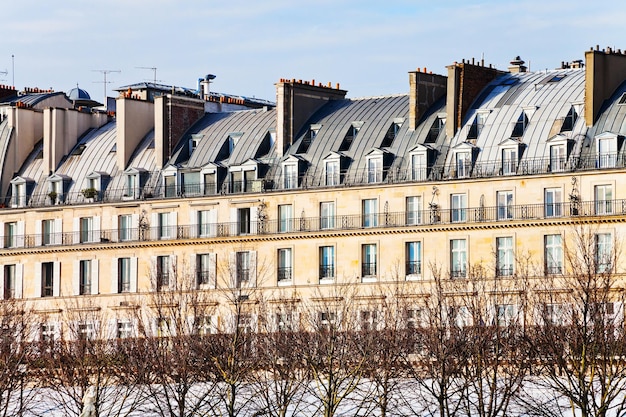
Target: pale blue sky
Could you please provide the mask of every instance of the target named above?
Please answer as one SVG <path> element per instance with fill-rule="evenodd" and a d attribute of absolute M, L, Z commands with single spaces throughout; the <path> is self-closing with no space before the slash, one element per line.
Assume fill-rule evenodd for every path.
<path fill-rule="evenodd" d="M 459 60 L 484 57 L 486 63 L 505 70 L 514 56 L 520 55 L 533 70 L 557 68 L 561 62 L 584 58 L 584 51 L 597 44 L 626 50 L 626 6 L 623 0 L 433 1 L 409 0 L 248 0 L 212 1 L 202 0 L 114 0 L 100 1 L 66 0 L 61 1 L 13 0 L 2 4 L 0 12 L 3 18 L 0 30 L 0 71 L 8 71 L 7 75 L 0 74 L 0 84 L 12 84 L 13 77 L 19 90 L 27 86 L 67 91 L 78 84 L 100 102 L 103 98 L 103 75 L 95 70 L 122 70 L 108 75 L 109 90 L 122 85 L 153 79 L 153 71 L 137 67 L 157 67 L 157 80 L 165 84 L 195 87 L 198 78 L 208 73 L 218 75 L 211 87 L 213 91 L 275 100 L 274 83 L 283 78 L 339 83 L 351 98 L 408 92 L 408 71 L 425 67 L 435 73 L 446 74 L 445 66 Z M 12 53 L 15 68 L 12 72 Z"/>

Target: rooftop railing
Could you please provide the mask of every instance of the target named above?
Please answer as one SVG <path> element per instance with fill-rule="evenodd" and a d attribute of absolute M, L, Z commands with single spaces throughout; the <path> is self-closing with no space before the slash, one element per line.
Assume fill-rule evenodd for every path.
<path fill-rule="evenodd" d="M 422 183 L 426 182 L 503 177 L 584 171 L 602 169 L 625 168 L 626 159 L 616 153 L 585 158 L 556 159 L 552 158 L 523 159 L 521 162 L 511 161 L 480 162 L 461 166 L 451 165 L 433 165 L 422 169 L 400 168 L 388 168 L 372 170 L 343 170 L 338 173 L 329 174 L 320 169 L 311 168 L 296 178 L 291 178 L 287 181 L 279 174 L 270 178 L 241 181 L 233 181 L 228 178 L 219 183 L 166 185 L 159 184 L 159 172 L 147 173 L 146 177 L 150 178 L 149 185 L 133 188 L 123 188 L 100 190 L 88 193 L 81 191 L 65 193 L 44 193 L 10 196 L 0 201 L 0 206 L 12 208 L 45 207 L 98 203 L 113 203 L 136 200 L 169 199 L 189 198 L 194 197 L 283 191 L 293 189 L 309 189 L 407 183 Z M 269 172 L 281 172 L 279 168 Z"/>
<path fill-rule="evenodd" d="M 313 217 L 298 217 L 288 220 L 289 227 L 285 228 L 285 220 L 274 219 L 254 222 L 250 221 L 226 222 L 186 225 L 166 226 L 153 226 L 146 224 L 142 227 L 63 232 L 5 236 L 0 243 L 4 249 L 73 245 L 100 244 L 145 241 L 160 241 L 194 239 L 211 239 L 241 236 L 255 236 L 273 234 L 287 234 L 311 232 L 325 232 L 389 228 L 418 227 L 440 225 L 459 225 L 482 223 L 556 219 L 597 216 L 607 217 L 626 214 L 626 200 L 603 200 L 599 201 L 583 201 L 571 203 L 554 203 L 444 209 L 433 203 L 428 209 L 405 212 L 390 212 Z"/>

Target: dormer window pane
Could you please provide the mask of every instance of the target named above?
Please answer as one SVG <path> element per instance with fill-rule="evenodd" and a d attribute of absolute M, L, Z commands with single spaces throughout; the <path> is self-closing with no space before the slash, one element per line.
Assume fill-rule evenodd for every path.
<path fill-rule="evenodd" d="M 339 161 L 325 161 L 325 185 L 330 186 L 334 186 L 339 185 L 340 181 L 339 175 Z"/>
<path fill-rule="evenodd" d="M 294 164 L 287 164 L 283 166 L 284 172 L 284 189 L 290 189 L 297 188 L 298 179 L 297 172 L 297 166 Z"/>
<path fill-rule="evenodd" d="M 552 145 L 550 148 L 550 172 L 562 172 L 565 168 L 566 156 L 565 149 L 565 145 Z"/>
<path fill-rule="evenodd" d="M 606 139 L 602 139 L 598 140 L 598 168 L 611 168 L 616 166 L 617 148 L 617 144 L 615 138 L 610 138 Z"/>
<path fill-rule="evenodd" d="M 511 137 L 522 137 L 525 131 L 528 121 L 526 114 L 522 112 L 517 121 L 512 132 Z"/>
<path fill-rule="evenodd" d="M 457 152 L 455 156 L 456 160 L 457 178 L 463 178 L 469 176 L 471 165 L 470 152 Z"/>
<path fill-rule="evenodd" d="M 382 158 L 375 157 L 377 158 L 371 158 L 367 160 L 368 166 L 368 183 L 377 183 L 382 181 L 383 172 L 382 163 Z"/>
<path fill-rule="evenodd" d="M 511 149 L 502 149 L 502 175 L 508 175 L 515 174 L 517 166 L 517 150 L 513 148 Z"/>

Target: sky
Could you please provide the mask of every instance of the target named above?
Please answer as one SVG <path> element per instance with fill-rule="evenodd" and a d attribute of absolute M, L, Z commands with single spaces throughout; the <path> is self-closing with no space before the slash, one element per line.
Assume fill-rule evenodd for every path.
<path fill-rule="evenodd" d="M 112 89 L 133 83 L 156 80 L 163 84 L 196 88 L 198 79 L 208 74 L 216 75 L 211 91 L 275 101 L 275 83 L 282 78 L 337 84 L 352 98 L 408 93 L 408 72 L 420 68 L 446 75 L 446 66 L 458 61 L 484 58 L 485 62 L 505 71 L 514 57 L 521 56 L 532 71 L 558 68 L 562 61 L 584 59 L 584 52 L 595 46 L 626 50 L 626 3 L 622 0 L 450 0 L 427 1 L 421 0 L 232 0 L 224 1 L 202 0 L 21 0 L 2 3 L 0 10 L 0 84 L 68 91 L 77 85 L 101 103 L 105 94 L 116 96 Z"/>

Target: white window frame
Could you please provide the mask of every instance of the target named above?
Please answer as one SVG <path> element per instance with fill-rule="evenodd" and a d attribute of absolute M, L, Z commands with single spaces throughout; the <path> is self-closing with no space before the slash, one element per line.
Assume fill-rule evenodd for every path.
<path fill-rule="evenodd" d="M 509 190 L 499 191 L 496 193 L 497 205 L 497 216 L 498 220 L 510 220 L 514 218 L 514 212 L 513 214 L 514 204 L 514 195 L 513 191 Z"/>
<path fill-rule="evenodd" d="M 283 189 L 294 189 L 298 188 L 298 167 L 297 163 L 292 162 L 288 163 L 283 163 Z"/>
<path fill-rule="evenodd" d="M 383 181 L 383 159 L 382 155 L 377 155 L 375 156 L 367 157 L 367 183 L 379 183 Z"/>
<path fill-rule="evenodd" d="M 546 274 L 551 275 L 559 274 L 563 273 L 563 243 L 562 235 L 558 234 L 551 234 L 547 235 L 544 235 L 544 262 Z"/>
<path fill-rule="evenodd" d="M 424 151 L 410 153 L 411 163 L 411 181 L 423 181 L 427 179 L 427 153 L 424 149 Z"/>
<path fill-rule="evenodd" d="M 285 233 L 292 232 L 294 227 L 293 226 L 293 204 L 279 204 L 278 207 L 278 214 L 279 220 L 278 227 L 279 225 L 278 232 L 281 233 Z"/>
<path fill-rule="evenodd" d="M 562 197 L 563 193 L 561 188 L 545 188 L 544 191 L 544 209 L 545 217 L 561 217 L 563 214 L 563 202 Z"/>
<path fill-rule="evenodd" d="M 463 238 L 456 239 L 450 239 L 450 273 L 452 278 L 465 278 L 467 275 L 467 264 L 468 260 L 467 251 L 467 239 Z"/>
<path fill-rule="evenodd" d="M 594 197 L 595 215 L 609 215 L 614 213 L 613 194 L 613 188 L 612 184 L 600 184 L 594 186 Z"/>
<path fill-rule="evenodd" d="M 335 229 L 335 201 L 326 201 L 324 202 L 320 202 L 320 229 L 326 230 L 327 229 Z"/>
<path fill-rule="evenodd" d="M 613 267 L 613 241 L 611 233 L 596 233 L 594 237 L 595 251 L 594 257 L 596 268 L 595 266 L 596 273 L 606 273 L 611 271 Z"/>
<path fill-rule="evenodd" d="M 517 170 L 518 160 L 518 147 L 507 147 L 501 149 L 502 163 L 502 175 L 512 175 L 516 174 Z"/>
<path fill-rule="evenodd" d="M 340 159 L 333 159 L 324 161 L 324 177 L 326 186 L 336 186 L 340 185 Z"/>
<path fill-rule="evenodd" d="M 362 199 L 362 226 L 368 228 L 374 227 L 378 227 L 378 198 L 371 198 L 369 199 Z"/>
<path fill-rule="evenodd" d="M 409 196 L 405 198 L 406 214 L 406 225 L 415 225 L 422 224 L 422 196 Z"/>
<path fill-rule="evenodd" d="M 512 236 L 503 236 L 499 237 L 496 237 L 496 253 L 497 269 L 496 274 L 500 277 L 512 276 L 514 273 L 515 262 L 514 255 L 514 240 Z"/>
<path fill-rule="evenodd" d="M 333 282 L 335 278 L 337 273 L 336 269 L 335 246 L 333 245 L 325 245 L 319 247 L 319 277 L 320 283 Z"/>
<path fill-rule="evenodd" d="M 451 211 L 450 209 L 451 222 L 459 223 L 467 221 L 467 194 L 463 193 L 456 194 L 450 194 L 450 203 Z"/>
<path fill-rule="evenodd" d="M 366 243 L 361 245 L 361 277 L 363 282 L 368 282 L 376 280 L 377 275 L 378 276 L 380 267 L 378 257 L 378 245 L 375 243 Z"/>
<path fill-rule="evenodd" d="M 278 267 L 277 274 L 277 281 L 279 285 L 293 282 L 293 252 L 292 248 L 279 248 L 277 251 L 277 263 Z"/>
<path fill-rule="evenodd" d="M 422 241 L 411 241 L 405 243 L 405 274 L 407 280 L 414 279 L 420 279 L 422 274 Z"/>

